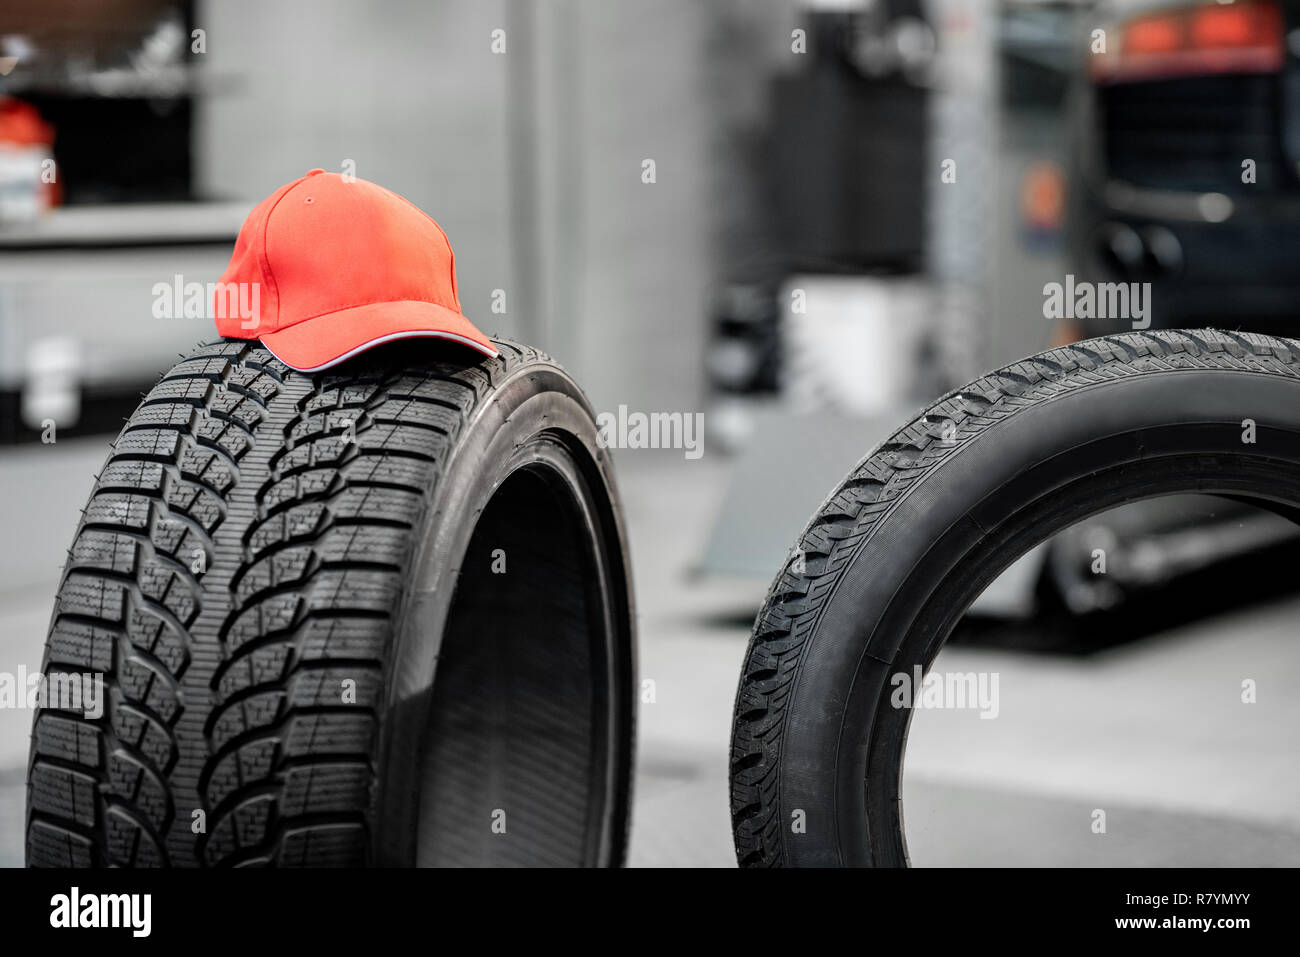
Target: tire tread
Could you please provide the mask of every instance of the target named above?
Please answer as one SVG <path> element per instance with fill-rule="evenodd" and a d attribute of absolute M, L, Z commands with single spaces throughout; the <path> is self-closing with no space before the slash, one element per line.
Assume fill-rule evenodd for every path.
<path fill-rule="evenodd" d="M 106 703 L 102 718 L 44 708 L 35 714 L 28 784 L 27 862 L 36 866 L 154 866 L 351 865 L 367 863 L 375 747 L 387 644 L 403 591 L 403 574 L 449 451 L 484 398 L 520 366 L 550 360 L 538 350 L 498 340 L 501 357 L 464 367 L 450 363 L 394 370 L 359 361 L 310 377 L 287 368 L 258 343 L 224 340 L 201 346 L 162 376 L 121 431 L 95 484 L 68 554 L 51 623 L 43 670 L 104 673 Z M 356 681 L 356 703 L 342 701 L 343 680 Z M 204 811 L 206 830 L 192 833 L 193 811 Z"/>

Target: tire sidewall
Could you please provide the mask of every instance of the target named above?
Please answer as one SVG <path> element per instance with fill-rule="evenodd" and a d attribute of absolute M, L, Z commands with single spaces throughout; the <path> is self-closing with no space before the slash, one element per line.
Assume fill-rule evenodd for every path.
<path fill-rule="evenodd" d="M 402 597 L 386 665 L 374 812 L 373 862 L 382 866 L 414 866 L 416 858 L 420 789 L 419 758 L 433 700 L 437 661 L 462 562 L 479 518 L 498 489 L 514 472 L 553 454 L 567 455 L 588 485 L 593 510 L 600 512 L 597 532 L 610 580 L 611 612 L 616 627 L 605 647 L 609 717 L 606 780 L 592 784 L 604 788 L 606 834 L 602 839 L 602 864 L 621 864 L 629 809 L 632 753 L 632 706 L 635 675 L 633 623 L 625 534 L 608 452 L 599 446 L 593 414 L 581 391 L 562 369 L 545 361 L 522 365 L 484 397 L 461 432 L 417 530 L 411 561 L 413 572 Z"/>

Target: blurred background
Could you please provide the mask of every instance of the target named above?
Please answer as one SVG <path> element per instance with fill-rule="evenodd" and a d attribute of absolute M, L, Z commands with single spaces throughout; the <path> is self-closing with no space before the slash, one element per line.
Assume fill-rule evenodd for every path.
<path fill-rule="evenodd" d="M 732 866 L 726 775 L 731 705 L 751 619 L 804 522 L 850 467 L 927 401 L 998 365 L 1084 336 L 1199 324 L 1294 334 L 1300 311 L 1300 1 L 1111 3 L 974 0 L 380 0 L 374 3 L 169 0 L 6 0 L 0 21 L 0 672 L 37 671 L 64 552 L 110 440 L 155 377 L 214 329 L 210 317 L 155 318 L 156 284 L 216 281 L 251 205 L 312 167 L 357 174 L 402 194 L 437 218 L 454 244 L 463 309 L 480 328 L 541 345 L 574 372 L 598 411 L 702 413 L 704 451 L 620 449 L 615 458 L 629 520 L 647 701 L 642 702 L 632 864 Z M 975 605 L 935 668 L 1000 675 L 997 720 L 969 711 L 917 712 L 904 773 L 908 836 L 914 864 L 1300 864 L 1299 661 L 1296 529 L 1249 508 L 1190 496 L 1126 506 L 1070 530 L 1016 562 Z M 0 708 L 0 865 L 21 865 L 29 711 Z M 1150 283 L 1150 315 L 1075 320 L 1047 316 L 1044 285 L 1074 281 Z M 1089 571 L 1097 547 L 1110 556 L 1105 577 Z"/>

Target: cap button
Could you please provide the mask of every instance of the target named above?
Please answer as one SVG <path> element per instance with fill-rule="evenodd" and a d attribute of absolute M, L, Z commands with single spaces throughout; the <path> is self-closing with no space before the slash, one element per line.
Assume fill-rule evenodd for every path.
<path fill-rule="evenodd" d="M 323 174 L 326 170 L 319 168 L 314 168 L 306 172 L 305 176 L 314 176 L 319 174 Z"/>

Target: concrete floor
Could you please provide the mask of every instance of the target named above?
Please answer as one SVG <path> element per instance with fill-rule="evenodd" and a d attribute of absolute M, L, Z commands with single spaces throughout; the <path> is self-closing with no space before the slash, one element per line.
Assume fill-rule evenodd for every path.
<path fill-rule="evenodd" d="M 1001 714 L 984 722 L 973 712 L 920 712 L 913 721 L 904 789 L 910 851 L 916 865 L 1027 864 L 1300 864 L 1300 764 L 1295 757 L 1300 715 L 1300 657 L 1295 648 L 1300 598 L 1245 610 L 1080 660 L 962 646 L 945 650 L 937 668 L 1000 673 Z M 767 582 L 692 579 L 717 508 L 727 492 L 728 461 L 712 455 L 690 462 L 679 454 L 621 452 L 617 465 L 631 537 L 637 593 L 641 676 L 655 680 L 655 702 L 641 705 L 636 799 L 630 859 L 634 866 L 733 866 L 726 779 L 731 707 L 748 627 Z M 6 453 L 0 464 L 0 485 L 10 492 L 0 507 L 6 542 L 0 568 L 0 669 L 38 668 L 58 565 L 106 443 L 88 440 Z M 25 768 L 30 712 L 0 709 L 0 866 L 21 866 Z M 1239 686 L 1246 677 L 1258 681 L 1258 703 L 1241 704 Z M 1106 834 L 1092 834 L 1093 811 L 1106 811 Z"/>

